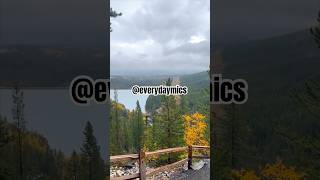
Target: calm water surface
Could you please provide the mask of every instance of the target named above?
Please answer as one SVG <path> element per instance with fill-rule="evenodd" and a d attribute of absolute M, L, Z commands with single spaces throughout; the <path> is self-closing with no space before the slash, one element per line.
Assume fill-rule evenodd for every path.
<path fill-rule="evenodd" d="M 107 147 L 107 117 L 108 117 L 106 105 L 98 105 L 93 103 L 89 106 L 84 107 L 75 105 L 70 99 L 68 90 L 44 90 L 24 90 L 25 116 L 27 123 L 27 128 L 43 135 L 48 139 L 50 145 L 54 148 L 59 149 L 68 154 L 75 150 L 79 150 L 81 146 L 83 138 L 83 130 L 87 121 L 91 122 L 94 128 L 95 133 L 103 154 L 107 153 L 106 149 Z M 142 110 L 145 111 L 145 104 L 148 96 L 133 95 L 130 90 L 118 90 L 118 101 L 126 106 L 127 109 L 135 109 L 137 100 L 139 101 Z M 12 90 L 6 89 L 0 89 L 0 115 L 6 117 L 8 121 L 12 121 Z M 112 99 L 114 98 L 114 91 L 112 90 L 110 94 Z"/>

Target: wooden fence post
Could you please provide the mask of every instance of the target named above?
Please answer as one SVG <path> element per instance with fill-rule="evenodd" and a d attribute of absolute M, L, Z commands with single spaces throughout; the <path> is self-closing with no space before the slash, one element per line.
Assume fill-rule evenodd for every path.
<path fill-rule="evenodd" d="M 145 156 L 145 152 L 142 150 L 140 150 L 139 153 L 139 166 L 140 180 L 146 180 L 146 167 Z"/>
<path fill-rule="evenodd" d="M 191 169 L 192 163 L 192 146 L 188 146 L 188 169 Z"/>

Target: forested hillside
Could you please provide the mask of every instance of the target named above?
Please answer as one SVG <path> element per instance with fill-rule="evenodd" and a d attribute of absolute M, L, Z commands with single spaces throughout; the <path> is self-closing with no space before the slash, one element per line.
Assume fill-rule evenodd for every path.
<path fill-rule="evenodd" d="M 17 142 L 19 131 L 20 131 L 15 124 L 9 123 L 4 118 L 0 118 L 0 179 L 6 180 L 17 179 L 46 179 L 44 180 L 80 179 L 87 180 L 91 171 L 88 165 L 91 161 L 95 167 L 93 178 L 96 179 L 103 179 L 105 175 L 105 168 L 104 161 L 102 160 L 99 148 L 93 135 L 93 130 L 91 124 L 88 123 L 84 131 L 84 139 L 82 148 L 74 151 L 71 155 L 65 155 L 62 151 L 56 150 L 50 147 L 46 138 L 40 134 L 27 130 L 23 130 L 21 135 L 22 139 L 22 147 Z M 22 152 L 20 157 L 20 151 Z"/>
<path fill-rule="evenodd" d="M 241 78 L 247 80 L 249 87 L 249 101 L 243 105 L 222 105 L 213 110 L 212 124 L 214 141 L 215 146 L 220 147 L 214 156 L 216 161 L 215 175 L 219 177 L 231 177 L 231 170 L 248 169 L 248 171 L 236 172 L 237 176 L 244 176 L 245 173 L 255 174 L 260 177 L 264 175 L 260 168 L 268 164 L 274 164 L 273 169 L 268 173 L 285 173 L 280 171 L 282 166 L 289 166 L 296 167 L 289 172 L 294 176 L 309 179 L 317 179 L 320 175 L 318 170 L 319 166 L 319 139 L 320 135 L 318 131 L 320 127 L 319 117 L 310 111 L 310 104 L 314 106 L 319 101 L 320 59 L 320 51 L 308 30 L 298 32 L 269 39 L 243 43 L 216 49 L 215 54 L 215 61 L 219 61 L 224 78 Z M 300 176 L 302 172 L 305 176 Z"/>
<path fill-rule="evenodd" d="M 54 149 L 50 147 L 47 139 L 42 135 L 34 131 L 31 131 L 21 126 L 16 123 L 10 123 L 4 118 L 0 116 L 0 180 L 25 179 L 61 180 L 64 179 L 69 180 L 73 179 L 86 180 L 90 179 L 101 180 L 105 178 L 105 164 L 101 154 L 99 146 L 96 141 L 91 123 L 88 122 L 83 132 L 83 143 L 81 149 L 75 149 L 71 155 L 65 155 L 62 151 Z"/>

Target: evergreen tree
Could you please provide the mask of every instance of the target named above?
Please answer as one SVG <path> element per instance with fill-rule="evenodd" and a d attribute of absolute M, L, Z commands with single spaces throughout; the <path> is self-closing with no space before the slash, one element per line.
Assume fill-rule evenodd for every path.
<path fill-rule="evenodd" d="M 183 144 L 183 122 L 180 110 L 176 100 L 175 96 L 162 96 L 161 99 L 161 107 L 160 112 L 155 118 L 156 123 L 154 123 L 154 126 L 156 126 L 157 135 L 158 139 L 158 144 L 162 146 L 161 148 L 171 148 L 175 147 L 180 146 Z M 173 162 L 172 156 L 170 153 L 167 160 L 168 164 Z M 169 78 L 166 82 L 166 86 L 171 86 L 172 82 L 173 81 Z"/>
<path fill-rule="evenodd" d="M 24 97 L 23 91 L 17 86 L 16 86 L 13 91 L 12 95 L 13 101 L 12 115 L 15 122 L 16 122 L 17 132 L 17 139 L 18 155 L 17 164 L 18 162 L 19 176 L 19 180 L 23 180 L 25 179 L 23 163 L 23 134 L 25 130 L 26 126 L 26 122 L 24 118 L 24 106 L 25 106 L 23 101 Z"/>
<path fill-rule="evenodd" d="M 156 130 L 155 131 L 156 124 L 155 126 L 155 121 L 153 118 L 153 122 L 151 126 L 147 126 L 145 129 L 145 135 L 144 148 L 148 150 L 149 151 L 151 151 L 156 150 L 157 144 L 155 132 Z"/>
<path fill-rule="evenodd" d="M 214 177 L 221 179 L 227 179 L 231 177 L 231 170 L 236 169 L 240 167 L 245 163 L 242 164 L 242 160 L 247 158 L 246 155 L 248 150 L 246 146 L 248 145 L 247 141 L 248 131 L 248 123 L 243 119 L 242 119 L 238 108 L 236 104 L 232 103 L 232 104 L 223 106 L 223 112 L 218 118 L 216 115 L 216 137 L 215 141 L 218 145 L 213 153 L 214 163 L 215 161 L 215 166 L 213 166 L 213 170 L 215 173 Z"/>
<path fill-rule="evenodd" d="M 302 90 L 295 90 L 292 95 L 292 96 L 302 108 L 306 109 L 310 114 L 316 118 L 320 119 L 320 83 L 315 80 L 308 80 L 305 84 Z"/>
<path fill-rule="evenodd" d="M 73 151 L 73 152 L 71 156 L 67 161 L 66 163 L 66 167 L 64 175 L 64 179 L 71 180 L 79 180 L 80 178 L 80 160 L 79 155 L 75 152 L 77 151 Z"/>
<path fill-rule="evenodd" d="M 117 90 L 114 90 L 114 100 L 115 104 L 114 109 L 114 119 L 116 135 L 116 144 L 118 147 L 118 151 L 122 150 L 122 146 L 121 145 L 122 143 L 121 138 L 120 123 L 119 112 L 119 108 L 118 95 Z"/>
<path fill-rule="evenodd" d="M 133 139 L 134 143 L 133 144 L 136 151 L 138 151 L 142 148 L 143 144 L 143 140 L 144 126 L 143 114 L 138 100 L 136 103 L 136 108 L 134 112 L 133 123 Z"/>
<path fill-rule="evenodd" d="M 1 115 L 0 117 L 0 148 L 1 148 L 6 145 L 8 144 L 9 140 L 8 134 L 8 130 L 7 128 L 4 119 L 3 121 Z"/>
<path fill-rule="evenodd" d="M 118 119 L 117 102 L 117 92 L 118 91 L 114 90 L 115 101 L 113 101 L 111 102 L 110 115 L 110 138 L 109 144 L 110 150 L 110 154 L 113 155 L 113 153 L 118 153 L 120 149 L 118 140 L 119 132 L 119 127 L 118 123 L 119 123 Z"/>
<path fill-rule="evenodd" d="M 114 10 L 111 8 L 110 9 L 110 17 L 113 18 L 120 16 L 122 16 L 122 13 L 119 13 Z M 111 23 L 110 21 L 109 25 L 110 23 L 110 32 L 112 32 Z"/>
<path fill-rule="evenodd" d="M 111 8 L 110 9 L 110 17 L 114 17 L 113 18 L 115 17 L 123 15 L 121 14 L 123 13 L 119 13 L 114 10 Z"/>
<path fill-rule="evenodd" d="M 85 129 L 83 133 L 85 138 L 81 149 L 81 157 L 80 161 L 81 167 L 81 176 L 80 176 L 82 180 L 103 180 L 105 176 L 105 172 L 104 163 L 100 155 L 100 148 L 97 143 L 97 141 L 94 135 L 93 128 L 90 122 L 87 122 Z"/>
<path fill-rule="evenodd" d="M 122 144 L 123 142 L 123 147 L 124 151 L 129 153 L 133 152 L 133 142 L 132 137 L 133 139 L 132 134 L 132 127 L 130 121 L 130 119 L 128 118 L 124 120 L 123 121 L 122 129 L 123 133 L 123 140 Z"/>
<path fill-rule="evenodd" d="M 0 115 L 0 159 L 4 160 L 4 153 L 8 144 L 9 144 L 9 140 L 7 124 L 5 120 L 4 121 Z M 3 180 L 10 179 L 10 171 L 11 171 L 8 164 L 10 163 L 8 162 L 0 161 L 0 179 L 5 179 Z"/>
<path fill-rule="evenodd" d="M 319 161 L 320 153 L 320 132 L 319 134 L 320 125 L 319 121 L 320 115 L 320 85 L 318 81 L 313 79 L 309 79 L 311 80 L 306 81 L 303 87 L 292 90 L 291 96 L 298 112 L 306 115 L 302 122 L 297 122 L 293 125 L 289 125 L 285 123 L 277 123 L 274 129 L 275 133 L 282 139 L 290 146 L 295 148 L 292 152 L 297 154 L 295 159 L 297 164 L 304 164 L 308 172 L 308 179 L 314 179 L 314 177 L 319 177 L 320 173 L 316 169 L 320 165 Z"/>
<path fill-rule="evenodd" d="M 138 146 L 138 139 L 133 136 L 138 136 L 139 132 L 137 129 L 139 125 L 136 122 L 136 117 L 140 116 L 140 117 L 144 116 L 142 114 L 138 115 L 137 114 L 135 110 L 131 111 L 131 112 L 127 109 L 126 109 L 124 105 L 118 102 L 118 97 L 116 89 L 115 92 L 115 97 L 111 104 L 112 105 L 110 111 L 110 139 L 109 143 L 110 154 L 113 155 L 117 155 L 127 153 L 132 153 L 136 152 Z"/>
<path fill-rule="evenodd" d="M 57 152 L 55 156 L 55 165 L 56 169 L 55 170 L 55 176 L 58 178 L 63 178 L 63 172 L 65 167 L 64 165 L 65 157 L 62 151 L 61 150 L 57 151 Z"/>
<path fill-rule="evenodd" d="M 320 153 L 320 135 L 319 131 L 320 127 L 319 121 L 320 115 L 320 88 L 319 77 L 316 76 L 311 79 L 307 80 L 302 87 L 295 87 L 293 91 L 291 91 L 291 98 L 295 101 L 292 103 L 296 106 L 297 114 L 302 117 L 297 121 L 288 123 L 284 122 L 278 122 L 274 129 L 275 133 L 292 148 L 292 150 L 289 156 L 296 157 L 294 163 L 296 163 L 298 166 L 302 164 L 305 165 L 301 168 L 307 172 L 307 176 L 303 179 L 317 179 L 320 175 L 318 168 L 320 165 L 319 161 Z M 318 47 L 320 48 L 320 11 L 317 19 L 318 23 L 315 27 L 311 28 L 311 32 Z"/>

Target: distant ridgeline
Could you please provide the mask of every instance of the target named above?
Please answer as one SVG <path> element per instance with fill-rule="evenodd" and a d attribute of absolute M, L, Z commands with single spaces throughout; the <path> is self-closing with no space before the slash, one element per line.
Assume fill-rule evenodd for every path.
<path fill-rule="evenodd" d="M 85 47 L 80 47 L 66 48 L 57 46 L 43 46 L 21 45 L 13 45 L 1 46 L 0 44 L 0 87 L 6 87 L 14 85 L 18 82 L 20 86 L 35 87 L 68 87 L 73 78 L 79 75 L 87 75 L 93 78 L 107 78 L 108 71 L 107 67 L 106 50 L 103 48 L 97 48 L 93 47 L 89 48 Z"/>
<path fill-rule="evenodd" d="M 111 89 L 131 89 L 133 85 L 148 86 L 156 86 L 163 83 L 168 77 L 166 76 L 111 76 Z"/>

